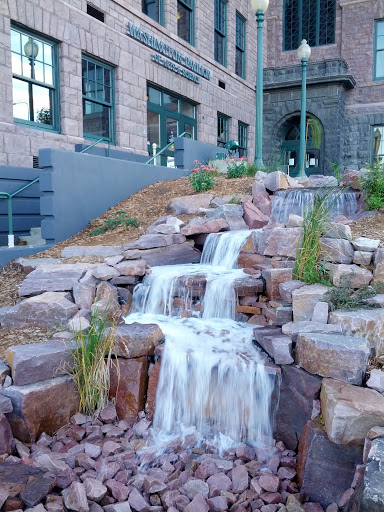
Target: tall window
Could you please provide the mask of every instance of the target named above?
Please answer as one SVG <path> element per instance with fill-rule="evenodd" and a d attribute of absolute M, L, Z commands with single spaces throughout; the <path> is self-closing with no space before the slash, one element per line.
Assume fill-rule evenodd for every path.
<path fill-rule="evenodd" d="M 375 32 L 374 55 L 374 80 L 384 80 L 384 20 L 379 20 L 375 22 Z"/>
<path fill-rule="evenodd" d="M 97 139 L 102 138 L 114 144 L 114 79 L 112 67 L 86 56 L 82 57 L 82 82 L 83 104 L 83 127 L 84 137 Z"/>
<path fill-rule="evenodd" d="M 214 5 L 215 8 L 214 13 L 215 17 L 214 34 L 214 56 L 215 60 L 224 66 L 226 66 L 226 17 L 227 5 L 225 0 L 214 0 L 215 4 Z"/>
<path fill-rule="evenodd" d="M 142 0 L 142 12 L 147 15 L 152 19 L 160 24 L 164 24 L 164 0 Z"/>
<path fill-rule="evenodd" d="M 229 117 L 225 116 L 224 114 L 218 113 L 217 116 L 217 146 L 221 147 L 225 147 L 225 146 L 229 140 Z"/>
<path fill-rule="evenodd" d="M 193 26 L 194 22 L 193 15 L 193 6 L 194 0 L 177 0 L 177 8 L 178 36 L 186 41 L 191 44 L 194 44 L 194 31 Z"/>
<path fill-rule="evenodd" d="M 16 122 L 25 124 L 39 129 L 59 131 L 59 104 L 58 71 L 57 45 L 51 41 L 16 27 L 12 27 L 11 34 L 12 67 L 13 79 L 13 115 Z"/>
<path fill-rule="evenodd" d="M 336 0 L 285 0 L 284 5 L 284 29 L 283 40 L 284 50 L 294 50 L 298 48 L 302 39 L 306 39 L 310 47 L 331 44 L 335 42 L 335 32 Z"/>
<path fill-rule="evenodd" d="M 236 45 L 235 68 L 235 73 L 242 78 L 245 78 L 245 19 L 236 11 Z"/>
<path fill-rule="evenodd" d="M 238 124 L 238 136 L 239 148 L 238 153 L 239 151 L 239 157 L 247 156 L 248 134 L 248 127 L 249 126 L 244 123 L 240 122 Z"/>
<path fill-rule="evenodd" d="M 380 126 L 374 126 L 373 129 L 373 152 L 372 150 L 373 156 L 373 163 L 378 164 L 384 164 L 384 126 L 382 125 Z"/>

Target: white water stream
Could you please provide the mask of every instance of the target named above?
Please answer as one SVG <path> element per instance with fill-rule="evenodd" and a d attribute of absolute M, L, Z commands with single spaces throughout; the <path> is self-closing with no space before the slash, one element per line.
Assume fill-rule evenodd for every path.
<path fill-rule="evenodd" d="M 264 360 L 252 342 L 254 326 L 234 321 L 236 300 L 234 280 L 248 276 L 240 269 L 235 268 L 238 254 L 250 231 L 239 231 L 209 235 L 203 253 L 202 264 L 153 267 L 152 272 L 135 290 L 133 295 L 134 313 L 125 318 L 126 322 L 157 323 L 165 334 L 165 347 L 162 355 L 154 421 L 154 435 L 160 439 L 171 438 L 193 430 L 198 438 L 208 441 L 221 451 L 241 442 L 268 444 L 272 436 L 271 407 L 271 397 L 274 386 L 274 379 L 264 366 Z M 193 299 L 200 296 L 201 311 L 193 310 Z M 184 306 L 178 310 L 174 305 L 175 297 Z M 178 314 L 187 311 L 191 317 L 186 319 Z"/>

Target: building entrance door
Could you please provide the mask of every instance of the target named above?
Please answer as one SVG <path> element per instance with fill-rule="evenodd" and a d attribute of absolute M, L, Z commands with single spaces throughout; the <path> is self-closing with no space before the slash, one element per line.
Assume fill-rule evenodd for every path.
<path fill-rule="evenodd" d="M 300 130 L 300 116 L 296 116 L 287 123 L 281 143 L 281 150 L 285 172 L 287 172 L 290 176 L 295 177 L 300 176 L 300 168 L 302 164 L 299 160 Z M 306 175 L 319 174 L 323 174 L 320 170 L 320 149 L 315 148 L 313 147 L 309 130 L 307 141 L 305 159 L 304 170 Z"/>

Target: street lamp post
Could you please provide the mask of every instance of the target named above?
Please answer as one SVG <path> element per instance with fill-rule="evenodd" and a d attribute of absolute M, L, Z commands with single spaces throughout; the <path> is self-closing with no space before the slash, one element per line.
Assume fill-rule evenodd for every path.
<path fill-rule="evenodd" d="M 31 70 L 31 78 L 35 80 L 35 75 L 34 62 L 39 52 L 39 48 L 35 41 L 30 36 L 28 40 L 24 47 L 24 52 L 25 56 L 29 59 Z M 29 119 L 34 121 L 33 93 L 32 88 L 32 82 L 28 82 L 28 89 L 29 111 Z"/>
<path fill-rule="evenodd" d="M 255 164 L 260 169 L 264 168 L 262 157 L 262 146 L 263 124 L 263 26 L 264 14 L 269 5 L 269 0 L 251 0 L 251 6 L 256 15 L 257 23 L 257 61 L 256 84 L 256 122 L 255 145 Z"/>
<path fill-rule="evenodd" d="M 306 114 L 306 71 L 308 59 L 310 58 L 311 53 L 311 49 L 306 40 L 303 39 L 300 46 L 297 51 L 298 58 L 301 63 L 302 67 L 302 78 L 301 101 L 300 133 L 299 160 L 298 158 L 299 168 L 299 177 L 307 176 L 304 169 L 305 161 L 305 146 Z"/>

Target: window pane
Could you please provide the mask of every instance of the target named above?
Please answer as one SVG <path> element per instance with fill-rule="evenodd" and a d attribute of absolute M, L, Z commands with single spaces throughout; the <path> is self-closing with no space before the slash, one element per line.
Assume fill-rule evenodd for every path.
<path fill-rule="evenodd" d="M 376 126 L 375 128 L 374 126 L 373 137 L 373 162 L 376 163 L 384 163 L 384 126 Z"/>
<path fill-rule="evenodd" d="M 181 2 L 178 2 L 178 10 L 177 14 L 178 24 L 178 36 L 190 43 L 191 41 L 191 18 L 192 14 L 190 10 L 184 6 Z"/>
<path fill-rule="evenodd" d="M 184 131 L 191 134 L 191 138 L 194 139 L 195 139 L 195 130 L 193 125 L 186 123 L 184 125 Z"/>
<path fill-rule="evenodd" d="M 235 72 L 238 76 L 243 77 L 243 62 L 244 52 L 236 48 Z"/>
<path fill-rule="evenodd" d="M 149 87 L 148 90 L 148 101 L 155 104 L 160 105 L 161 103 L 161 92 L 158 90 L 151 87 Z"/>
<path fill-rule="evenodd" d="M 377 22 L 377 36 L 384 36 L 384 21 L 379 21 L 381 22 Z"/>
<path fill-rule="evenodd" d="M 44 74 L 43 63 L 36 61 L 34 63 L 34 79 L 41 82 L 44 82 Z"/>
<path fill-rule="evenodd" d="M 147 136 L 148 152 L 152 155 L 152 144 L 155 143 L 158 147 L 160 144 L 160 129 L 159 118 L 160 120 L 159 114 L 149 111 L 147 113 Z"/>
<path fill-rule="evenodd" d="M 147 15 L 155 21 L 159 22 L 160 21 L 159 16 L 160 12 L 159 5 L 160 0 L 142 0 L 142 12 Z"/>
<path fill-rule="evenodd" d="M 30 112 L 28 86 L 27 82 L 14 78 L 13 79 L 13 117 L 24 120 L 30 120 Z"/>
<path fill-rule="evenodd" d="M 13 53 L 12 54 L 12 72 L 15 74 L 22 75 L 21 59 L 20 55 Z"/>
<path fill-rule="evenodd" d="M 286 0 L 285 5 L 285 33 L 284 50 L 290 50 L 298 48 L 299 34 L 299 0 Z"/>
<path fill-rule="evenodd" d="M 46 65 L 44 67 L 44 82 L 47 84 L 53 85 L 53 70 L 52 66 Z"/>
<path fill-rule="evenodd" d="M 195 118 L 195 106 L 187 102 L 181 100 L 180 102 L 181 104 L 181 112 L 182 114 L 192 118 Z"/>
<path fill-rule="evenodd" d="M 178 133 L 177 125 L 177 121 L 174 119 L 166 117 L 166 128 L 167 140 L 167 144 L 171 142 L 174 137 L 177 137 Z M 169 150 L 173 150 L 173 147 L 170 147 Z"/>
<path fill-rule="evenodd" d="M 52 49 L 51 45 L 44 43 L 44 63 L 47 64 L 52 65 Z"/>
<path fill-rule="evenodd" d="M 221 64 L 224 65 L 224 37 L 217 33 L 215 33 L 215 60 Z"/>
<path fill-rule="evenodd" d="M 89 61 L 88 62 L 88 80 L 96 81 L 95 80 L 96 77 L 95 72 L 95 64 Z"/>
<path fill-rule="evenodd" d="M 25 57 L 22 57 L 22 75 L 29 78 L 33 77 L 33 61 Z"/>
<path fill-rule="evenodd" d="M 383 78 L 384 76 L 384 51 L 379 51 L 381 52 L 377 52 L 376 57 L 376 78 Z"/>
<path fill-rule="evenodd" d="M 88 135 L 92 135 L 100 137 L 110 138 L 110 107 L 84 100 L 83 99 L 83 128 L 84 134 Z"/>
<path fill-rule="evenodd" d="M 110 87 L 111 85 L 111 71 L 109 69 L 105 69 L 104 67 L 104 83 L 105 85 Z"/>
<path fill-rule="evenodd" d="M 52 125 L 52 108 L 51 93 L 48 88 L 36 85 L 32 85 L 33 103 L 33 113 L 34 121 L 40 123 L 48 125 Z"/>
<path fill-rule="evenodd" d="M 172 96 L 169 94 L 163 93 L 163 104 L 165 108 L 172 110 L 178 111 L 178 99 L 173 96 Z"/>
<path fill-rule="evenodd" d="M 11 48 L 13 52 L 21 53 L 21 37 L 20 33 L 14 30 L 11 30 Z"/>
<path fill-rule="evenodd" d="M 378 38 L 377 36 L 377 40 L 376 49 L 379 50 L 383 50 L 384 48 L 384 36 L 379 36 Z"/>

